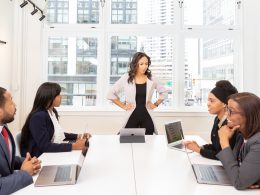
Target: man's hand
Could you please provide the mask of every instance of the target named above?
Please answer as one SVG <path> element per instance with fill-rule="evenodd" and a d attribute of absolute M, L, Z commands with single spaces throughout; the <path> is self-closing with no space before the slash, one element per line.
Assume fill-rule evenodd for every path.
<path fill-rule="evenodd" d="M 34 157 L 32 159 L 30 153 L 27 152 L 26 155 L 26 157 L 21 166 L 20 170 L 26 171 L 26 172 L 32 176 L 33 175 L 39 172 L 39 171 L 41 167 L 41 162 L 38 158 Z"/>

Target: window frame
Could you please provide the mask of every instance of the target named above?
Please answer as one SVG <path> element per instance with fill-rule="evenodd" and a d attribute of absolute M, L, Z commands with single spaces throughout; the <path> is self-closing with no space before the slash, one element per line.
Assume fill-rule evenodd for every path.
<path fill-rule="evenodd" d="M 48 78 L 48 37 L 75 37 L 75 38 L 90 37 L 97 38 L 97 59 L 98 63 L 97 70 L 97 89 L 96 106 L 83 106 L 79 107 L 73 106 L 61 106 L 60 110 L 68 111 L 69 110 L 79 111 L 92 110 L 119 110 L 114 106 L 109 105 L 106 96 L 107 91 L 102 89 L 108 89 L 109 83 L 110 70 L 111 66 L 110 61 L 111 36 L 172 36 L 176 40 L 173 47 L 174 55 L 173 65 L 175 64 L 175 71 L 171 77 L 175 79 L 172 91 L 173 94 L 172 105 L 168 107 L 158 107 L 157 111 L 198 112 L 205 112 L 206 108 L 201 106 L 199 107 L 188 107 L 184 105 L 184 42 L 186 38 L 210 38 L 214 37 L 221 38 L 232 37 L 234 40 L 234 85 L 239 89 L 243 89 L 242 82 L 243 78 L 242 67 L 242 52 L 241 39 L 242 35 L 241 16 L 242 8 L 238 9 L 237 5 L 235 15 L 236 13 L 237 26 L 230 26 L 220 25 L 204 27 L 200 26 L 190 26 L 184 25 L 184 9 L 178 2 L 174 3 L 174 24 L 171 25 L 167 24 L 111 24 L 111 8 L 110 10 L 111 1 L 106 1 L 103 8 L 100 4 L 99 20 L 99 24 L 56 24 L 44 25 L 43 42 L 43 48 L 45 59 L 43 56 L 43 65 L 45 69 L 46 81 Z"/>

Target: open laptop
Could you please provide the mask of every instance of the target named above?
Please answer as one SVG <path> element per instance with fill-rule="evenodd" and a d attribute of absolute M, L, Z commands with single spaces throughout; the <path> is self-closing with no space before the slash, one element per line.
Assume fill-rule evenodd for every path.
<path fill-rule="evenodd" d="M 144 128 L 122 128 L 119 133 L 120 133 L 120 143 L 145 143 L 145 133 L 146 129 Z"/>
<path fill-rule="evenodd" d="M 200 164 L 193 164 L 190 159 L 189 154 L 187 154 L 189 161 L 191 165 L 196 178 L 197 182 L 201 184 L 222 185 L 232 185 L 230 180 L 224 169 L 224 167 L 220 165 L 216 165 Z"/>
<path fill-rule="evenodd" d="M 82 153 L 79 160 L 78 164 L 57 165 L 55 165 L 43 166 L 36 181 L 34 185 L 37 187 L 49 186 L 62 185 L 67 185 L 76 184 L 80 172 L 85 158 L 85 155 Z"/>
<path fill-rule="evenodd" d="M 175 121 L 171 122 L 165 124 L 165 132 L 167 140 L 167 144 L 169 148 L 180 150 L 186 152 L 193 152 L 190 150 L 186 149 L 184 145 L 183 146 L 184 136 L 182 128 L 181 121 L 177 120 L 179 121 Z"/>

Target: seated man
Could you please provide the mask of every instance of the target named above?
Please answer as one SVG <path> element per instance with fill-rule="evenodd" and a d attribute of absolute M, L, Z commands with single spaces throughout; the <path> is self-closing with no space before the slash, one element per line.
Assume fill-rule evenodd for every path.
<path fill-rule="evenodd" d="M 10 194 L 32 183 L 32 176 L 38 172 L 41 167 L 41 162 L 35 157 L 31 158 L 29 153 L 26 154 L 26 159 L 15 156 L 15 148 L 16 150 L 15 143 L 13 137 L 8 128 L 6 124 L 11 122 L 14 120 L 14 116 L 16 111 L 16 106 L 12 99 L 11 93 L 4 88 L 0 87 L 0 194 L 5 195 Z"/>

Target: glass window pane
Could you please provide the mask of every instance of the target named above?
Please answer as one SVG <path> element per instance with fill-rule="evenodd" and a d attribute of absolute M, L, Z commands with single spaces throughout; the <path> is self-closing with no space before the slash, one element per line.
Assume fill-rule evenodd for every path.
<path fill-rule="evenodd" d="M 57 38 L 52 38 L 54 39 L 49 39 L 49 43 L 48 45 L 49 49 L 48 54 L 49 52 L 48 61 L 48 74 L 51 75 L 59 75 L 66 74 L 67 72 L 67 58 L 68 54 L 67 45 L 67 39 Z"/>
<path fill-rule="evenodd" d="M 168 99 L 163 102 L 163 105 L 170 106 L 172 103 L 173 71 L 174 71 L 173 58 L 173 37 L 164 36 L 162 37 L 147 37 L 125 36 L 111 36 L 111 55 L 110 78 L 110 85 L 114 84 L 124 73 L 128 72 L 129 68 L 129 63 L 134 53 L 138 51 L 142 51 L 146 53 L 151 57 L 151 65 L 149 69 L 153 72 L 151 73 L 156 76 L 159 80 L 168 90 Z M 158 98 L 158 94 L 154 94 L 153 99 L 154 101 Z"/>
<path fill-rule="evenodd" d="M 234 79 L 234 52 L 233 48 L 234 42 L 232 39 L 207 39 L 191 38 L 185 40 L 185 68 L 184 72 L 185 76 L 184 101 L 185 106 L 199 106 L 207 104 L 207 97 L 209 92 L 215 85 L 216 81 L 221 80 L 228 80 L 233 83 Z"/>
<path fill-rule="evenodd" d="M 185 0 L 184 3 L 184 24 L 187 25 L 203 25 L 207 26 L 214 25 L 235 25 L 235 7 L 236 5 L 235 0 Z"/>
<path fill-rule="evenodd" d="M 100 3 L 98 1 L 90 0 L 78 0 L 77 11 L 77 21 L 78 23 L 93 24 L 99 23 L 99 7 Z"/>
<path fill-rule="evenodd" d="M 96 75 L 97 71 L 97 39 L 95 38 L 84 38 L 80 39 L 77 39 L 77 58 L 76 73 L 79 74 L 92 75 Z"/>
<path fill-rule="evenodd" d="M 68 0 L 61 1 L 55 0 L 48 0 L 47 3 L 47 19 L 49 23 L 68 23 L 68 13 L 69 9 L 68 4 L 69 3 Z"/>
<path fill-rule="evenodd" d="M 94 24 L 99 23 L 99 16 L 100 2 L 97 0 L 75 0 L 71 1 L 67 0 L 59 1 L 61 0 L 49 0 L 47 4 L 48 4 L 47 13 L 47 19 L 49 23 L 77 23 Z"/>
<path fill-rule="evenodd" d="M 62 93 L 63 97 L 62 101 L 62 105 L 85 106 L 96 106 L 96 93 L 97 59 L 97 38 L 80 38 L 70 37 L 68 38 L 49 38 L 49 45 L 48 62 L 49 66 L 48 73 L 48 80 L 52 82 L 58 82 L 62 87 Z"/>
<path fill-rule="evenodd" d="M 114 24 L 173 24 L 174 20 L 174 11 L 173 13 L 174 7 L 174 0 L 132 0 L 131 1 L 125 0 L 111 0 L 111 23 Z"/>

